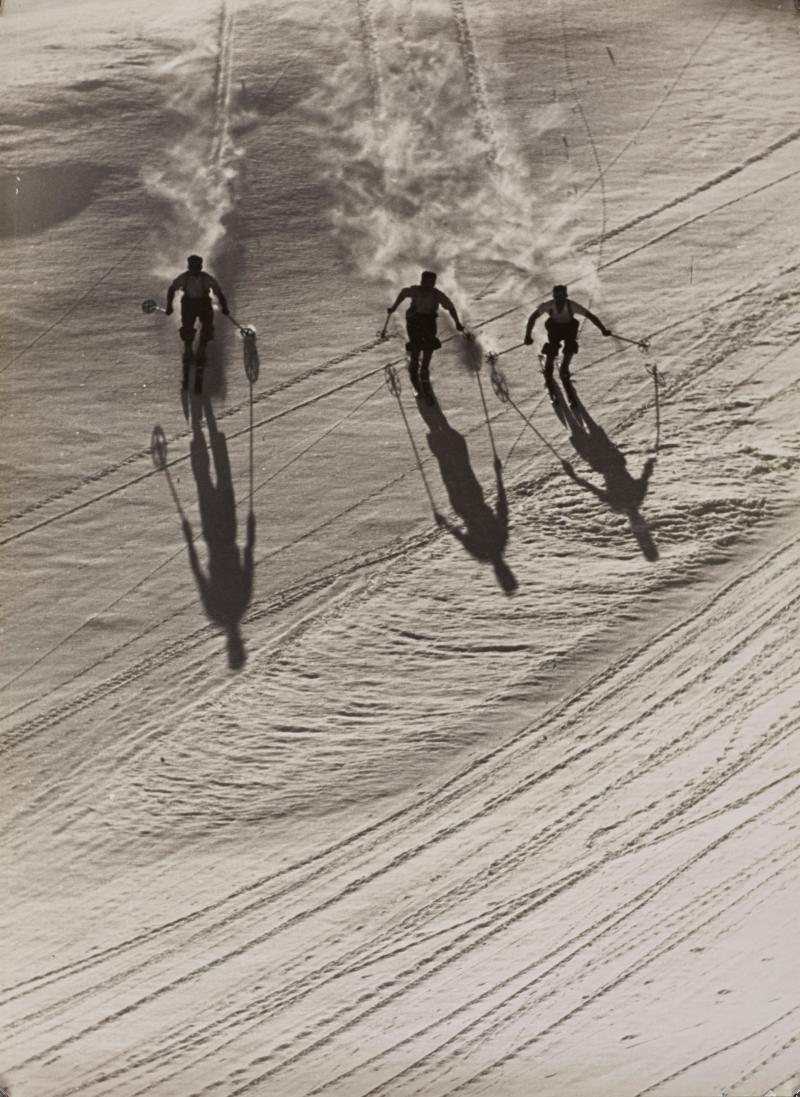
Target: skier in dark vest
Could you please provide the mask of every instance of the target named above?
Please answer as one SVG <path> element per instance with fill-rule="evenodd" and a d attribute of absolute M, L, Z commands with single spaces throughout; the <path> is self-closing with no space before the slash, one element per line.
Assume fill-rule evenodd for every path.
<path fill-rule="evenodd" d="M 174 297 L 177 290 L 182 290 L 180 336 L 184 343 L 184 363 L 190 362 L 195 332 L 195 321 L 200 320 L 200 338 L 196 355 L 197 361 L 201 363 L 205 360 L 206 344 L 214 339 L 214 328 L 213 309 L 210 293 L 214 291 L 224 315 L 228 315 L 229 311 L 225 295 L 214 277 L 203 270 L 203 257 L 196 255 L 190 255 L 187 260 L 187 269 L 176 278 L 167 290 L 166 315 L 172 314 Z"/>
<path fill-rule="evenodd" d="M 440 305 L 449 312 L 459 333 L 464 330 L 453 302 L 435 286 L 437 275 L 431 271 L 422 271 L 419 284 L 403 288 L 392 305 L 386 311 L 391 315 L 404 300 L 408 299 L 410 304 L 406 314 L 406 325 L 408 336 L 406 348 L 409 353 L 409 375 L 413 386 L 418 395 L 423 395 L 429 404 L 435 403 L 430 381 L 430 365 L 433 352 L 441 347 L 437 334 L 437 312 Z"/>
<path fill-rule="evenodd" d="M 544 373 L 546 386 L 552 392 L 555 357 L 563 343 L 562 359 L 559 374 L 570 404 L 578 403 L 569 370 L 573 355 L 578 352 L 577 338 L 579 323 L 576 317 L 582 316 L 589 320 L 607 337 L 611 335 L 610 330 L 587 308 L 569 299 L 566 285 L 554 285 L 552 298 L 537 306 L 528 318 L 524 340 L 525 345 L 533 344 L 533 327 L 539 316 L 547 315 L 546 326 L 548 341 L 542 346 L 542 353 L 545 357 Z"/>

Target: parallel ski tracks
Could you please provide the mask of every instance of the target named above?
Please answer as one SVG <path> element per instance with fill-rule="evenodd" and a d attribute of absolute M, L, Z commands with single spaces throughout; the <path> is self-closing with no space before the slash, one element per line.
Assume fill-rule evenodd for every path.
<path fill-rule="evenodd" d="M 466 8 L 465 0 L 450 0 L 450 6 L 456 30 L 457 39 L 473 110 L 475 128 L 479 138 L 485 142 L 491 162 L 496 162 L 500 150 L 497 139 L 482 68 L 478 56 Z"/>
<path fill-rule="evenodd" d="M 263 923 L 264 913 L 280 899 L 318 895 L 320 879 L 340 870 L 348 872 L 341 886 L 321 901 L 296 909 L 294 914 L 175 979 L 72 1037 L 76 1040 L 200 976 L 351 896 L 402 864 L 456 834 L 547 779 L 547 772 L 535 771 L 515 781 L 498 795 L 480 796 L 490 778 L 491 766 L 502 764 L 505 771 L 523 772 L 527 769 L 517 752 L 535 750 L 538 737 L 549 729 L 547 720 L 520 733 L 513 742 L 489 753 L 421 801 L 313 858 L 304 872 L 299 864 L 223 898 L 219 903 L 146 934 L 100 956 L 51 972 L 50 979 L 60 980 L 119 956 L 120 952 L 149 943 L 160 934 L 195 925 L 190 940 L 174 941 L 167 948 L 93 985 L 95 991 L 120 984 L 179 950 L 183 951 L 193 942 L 204 941 L 206 953 L 213 932 L 251 915 Z M 775 748 L 795 724 L 790 713 L 765 731 L 761 742 L 751 745 L 737 760 L 700 786 L 695 797 L 671 808 L 667 814 L 617 841 L 611 850 L 600 851 L 576 872 L 536 888 L 527 898 L 518 894 L 500 904 L 494 904 L 476 919 L 456 921 L 457 934 L 436 946 L 422 965 L 419 959 L 394 977 L 389 994 L 368 993 L 327 1017 L 328 1031 L 252 1083 L 261 1082 L 329 1042 L 484 943 L 556 895 L 603 867 L 607 861 L 645 843 L 664 841 L 674 833 L 669 820 L 681 821 L 690 811 L 758 758 L 761 751 Z M 257 996 L 248 1004 L 249 1024 L 256 1025 L 275 1012 L 291 1006 L 313 990 L 371 964 L 402 954 L 409 948 L 408 939 L 415 926 L 429 924 L 479 891 L 485 894 L 492 879 L 516 877 L 517 869 L 532 857 L 540 857 L 549 846 L 578 825 L 597 804 L 630 781 L 640 779 L 650 768 L 665 764 L 680 737 L 651 756 L 643 768 L 638 765 L 552 823 L 529 842 L 522 843 L 510 857 L 498 858 L 450 892 L 446 906 L 441 906 L 446 895 L 424 904 L 392 926 L 391 936 L 380 934 L 340 958 L 268 995 Z M 677 624 L 645 647 L 604 671 L 581 692 L 589 706 L 581 703 L 581 694 L 572 699 L 558 734 L 568 741 L 573 737 L 569 727 L 591 727 L 591 708 L 607 711 L 614 692 L 621 700 L 628 688 L 630 674 L 640 681 L 648 677 L 643 661 L 658 665 L 665 650 L 680 651 L 704 634 L 709 613 L 727 614 L 727 604 L 736 604 L 738 586 L 770 569 L 796 576 L 796 537 L 753 565 L 700 607 L 694 617 Z M 688 677 L 684 675 L 674 691 L 654 700 L 649 709 L 642 710 L 641 721 L 654 719 L 663 708 L 672 706 L 676 696 L 693 688 L 716 669 L 727 666 L 733 655 L 775 624 L 784 615 L 766 607 L 760 615 L 748 615 L 745 632 L 738 632 L 735 645 L 719 652 L 717 660 Z M 438 828 L 421 842 L 405 843 L 417 827 L 427 828 L 434 812 L 449 817 L 464 800 L 472 806 L 464 817 Z M 192 1043 L 223 1035 L 227 1027 L 236 1039 L 237 1025 L 244 1023 L 241 1009 L 234 1011 L 192 1035 Z M 757 799 L 771 787 L 765 786 L 705 813 L 701 820 L 689 818 L 687 825 L 714 818 Z M 91 988 L 47 1006 L 42 1014 L 35 1010 L 17 1022 L 29 1025 L 91 993 Z M 591 754 L 612 741 L 601 737 L 584 744 L 563 760 L 563 766 L 572 767 L 581 753 Z M 205 920 L 206 916 L 249 893 L 253 898 L 210 926 Z M 371 865 L 369 858 L 381 850 L 399 850 L 395 855 L 360 873 L 354 860 Z M 636 732 L 636 719 L 618 729 L 623 740 Z M 17 991 L 33 995 L 48 982 L 39 980 Z M 760 653 L 762 658 L 778 659 L 781 653 L 773 647 Z M 421 938 L 433 944 L 446 934 L 434 932 Z M 771 784 L 776 787 L 793 777 L 786 773 Z M 797 606 L 798 593 L 786 606 L 787 613 Z M 68 1045 L 60 1042 L 49 1047 L 47 1054 Z M 705 734 L 702 720 L 694 732 L 701 737 Z M 257 894 L 266 887 L 273 889 L 266 897 Z M 201 1059 L 211 1056 L 206 1043 Z M 286 880 L 284 886 L 273 888 L 279 878 Z M 694 744 L 687 740 L 682 743 L 683 751 Z M 187 1049 L 180 1040 L 173 1050 Z M 756 812 L 742 827 L 761 816 Z M 303 878 L 291 878 L 300 870 Z"/>
<path fill-rule="evenodd" d="M 388 984 L 366 992 L 327 1014 L 319 1024 L 327 1029 L 312 1039 L 309 1032 L 302 1034 L 304 1044 L 266 1070 L 259 1070 L 257 1060 L 252 1065 L 253 1077 L 230 1092 L 237 1095 L 253 1091 L 256 1087 L 330 1045 L 336 1038 L 358 1032 L 357 1026 L 459 960 L 467 956 L 536 909 L 603 868 L 612 859 L 644 844 L 662 841 L 677 831 L 666 827 L 691 827 L 698 820 L 685 818 L 690 811 L 782 741 L 794 730 L 797 710 L 771 726 L 742 753 L 731 756 L 734 749 L 733 738 L 725 748 L 726 762 L 711 779 L 699 781 L 696 789 L 655 822 L 625 839 L 611 853 L 597 853 L 588 865 L 547 882 L 526 896 L 515 895 L 501 902 L 490 903 L 478 917 L 455 922 L 452 926 L 422 934 L 412 943 L 407 937 L 420 922 L 430 922 L 476 894 L 485 893 L 491 880 L 498 875 L 509 874 L 549 846 L 583 818 L 589 818 L 599 796 L 607 796 L 624 788 L 626 784 L 676 757 L 691 746 L 691 738 L 701 738 L 714 722 L 709 715 L 691 731 L 666 744 L 650 756 L 644 767 L 634 765 L 611 784 L 558 819 L 531 842 L 490 863 L 477 875 L 392 925 L 392 936 L 375 935 L 372 939 L 263 997 L 248 999 L 246 1023 L 254 1030 L 265 1020 L 302 1001 L 319 988 L 421 946 L 425 956 L 394 974 Z M 90 971 L 125 954 L 192 925 L 197 927 L 189 940 L 175 941 L 166 949 L 141 961 L 41 1010 L 34 1010 L 16 1023 L 34 1023 L 93 994 L 98 989 L 122 988 L 131 977 L 205 939 L 207 934 L 251 915 L 264 913 L 265 909 L 306 887 L 312 895 L 318 880 L 334 871 L 348 871 L 357 843 L 362 843 L 356 855 L 364 860 L 380 849 L 392 849 L 414 822 L 421 825 L 428 813 L 449 803 L 477 796 L 477 790 L 486 780 L 486 766 L 507 757 L 512 744 L 504 744 L 500 751 L 488 753 L 466 771 L 427 798 L 332 847 L 310 861 L 315 867 L 300 881 L 285 879 L 300 868 L 297 864 L 269 878 L 270 885 L 280 876 L 287 884 L 265 897 L 256 894 L 268 885 L 266 880 L 258 881 L 197 912 L 147 932 L 134 939 L 41 976 L 12 990 L 6 1001 L 38 993 L 40 989 L 67 980 L 79 972 Z M 625 925 L 632 916 L 735 835 L 755 822 L 796 803 L 798 786 L 794 786 L 779 799 L 739 823 L 654 884 L 648 886 L 611 915 L 607 915 L 566 942 L 536 958 L 530 965 L 486 989 L 447 1015 L 353 1066 L 310 1092 L 320 1094 L 368 1067 L 388 1060 L 390 1052 L 414 1046 L 417 1041 L 440 1028 L 443 1034 L 447 1029 L 447 1022 L 458 1021 L 456 1030 L 398 1072 L 368 1090 L 362 1097 L 391 1093 L 393 1084 L 417 1075 L 423 1080 L 426 1071 L 441 1065 L 442 1052 L 463 1051 L 497 1033 L 499 1028 L 514 1023 L 519 1017 L 555 995 L 554 981 L 560 991 L 576 982 L 566 969 L 573 959 Z M 476 1080 L 488 1078 L 512 1058 L 588 1008 L 617 987 L 688 940 L 702 928 L 721 922 L 747 904 L 770 901 L 770 888 L 795 869 L 797 861 L 791 841 L 746 866 L 743 879 L 738 872 L 691 899 L 659 926 L 660 939 L 653 943 L 653 925 L 630 936 L 627 932 L 602 958 L 622 957 L 630 947 L 644 948 L 644 953 L 627 965 L 619 975 L 604 982 L 597 990 L 547 1025 L 540 1026 L 507 1054 L 499 1057 L 449 1092 L 457 1094 Z M 65 1040 L 54 1039 L 48 1048 L 25 1062 L 40 1061 L 116 1020 L 121 1020 L 171 991 L 238 956 L 304 920 L 312 918 L 428 848 L 439 843 L 515 797 L 529 791 L 531 784 L 520 781 L 513 789 L 486 803 L 452 828 L 442 827 L 432 838 L 398 854 L 394 859 L 350 880 L 328 900 L 315 906 L 311 904 L 258 936 L 158 988 Z M 208 1061 L 242 1034 L 243 1009 L 232 1009 L 212 1022 L 195 1027 L 189 1036 L 173 1036 L 156 1051 L 84 1081 L 61 1096 L 83 1092 L 87 1085 L 103 1086 L 132 1071 L 145 1069 L 163 1082 L 181 1077 L 182 1066 L 166 1077 L 158 1074 L 159 1064 L 172 1056 L 178 1063 L 191 1047 L 200 1054 L 193 1063 Z M 748 630 L 738 635 L 733 646 L 718 652 L 715 661 L 683 678 L 673 694 L 662 697 L 652 694 L 652 705 L 641 716 L 650 718 L 710 675 L 781 618 L 783 612 L 795 610 L 799 600 L 796 592 L 781 610 L 758 610 L 750 620 Z M 593 692 L 604 683 L 619 696 L 628 687 L 623 675 L 615 684 L 615 676 L 643 657 L 641 651 L 615 663 L 612 670 L 603 672 L 585 691 L 587 708 L 573 714 L 564 726 L 566 735 L 584 726 L 593 709 L 604 711 L 609 695 L 598 696 Z M 700 633 L 705 628 L 706 614 L 724 597 L 730 597 L 738 584 L 797 547 L 796 539 L 783 546 L 739 576 L 700 609 L 693 619 Z M 210 928 L 201 921 L 227 904 L 233 907 L 244 893 L 257 895 L 249 905 L 234 908 L 229 915 Z M 746 805 L 763 794 L 765 788 L 758 788 L 747 798 L 740 798 L 706 813 L 701 819 L 717 818 L 734 806 Z M 798 1039 L 793 1036 L 773 1054 L 737 1080 L 740 1085 Z M 757 661 L 768 662 L 780 656 L 778 640 L 758 650 Z M 727 704 L 733 708 L 747 701 L 747 692 L 741 683 L 731 691 Z M 532 749 L 533 728 L 529 727 L 513 741 L 522 749 Z M 644 1095 L 688 1071 L 694 1062 L 640 1092 Z M 569 766 L 580 757 L 597 749 L 599 742 L 591 742 L 564 761 Z M 688 626 L 686 620 L 663 634 L 658 640 L 671 640 Z M 636 720 L 619 728 L 620 737 L 636 736 Z M 757 1032 L 765 1030 L 796 1013 L 799 1007 L 785 1012 Z M 789 827 L 797 822 L 797 811 L 780 818 L 781 827 Z M 649 669 L 654 670 L 661 655 L 654 649 Z M 784 562 L 787 574 L 798 566 L 796 559 Z M 491 1002 L 494 995 L 508 990 L 500 1005 Z M 487 1006 L 476 1018 L 468 1015 L 481 1003 Z M 264 603 L 257 612 L 272 613 L 271 603 Z M 798 774 L 794 771 L 779 778 L 779 782 L 789 781 Z M 195 632 L 195 637 L 209 634 L 210 626 Z M 620 820 L 620 826 L 631 825 L 631 818 Z M 589 969 L 599 967 L 600 961 L 591 960 Z M 780 868 L 766 872 L 778 859 Z M 152 1092 L 150 1083 L 138 1092 Z M 728 1048 L 720 1048 L 711 1054 L 720 1055 Z M 546 971 L 540 970 L 544 963 L 552 963 Z M 731 901 L 721 906 L 721 902 L 727 895 Z M 531 977 L 520 986 L 519 981 L 527 975 Z M 541 775 L 537 774 L 531 779 L 536 783 Z M 390 825 L 397 829 L 387 834 Z M 322 586 L 330 580 L 320 579 Z M 471 772 L 475 780 L 466 779 Z"/>
<path fill-rule="evenodd" d="M 386 1057 L 410 1046 L 439 1029 L 444 1029 L 458 1018 L 489 1002 L 508 989 L 500 1004 L 495 1001 L 476 1017 L 459 1025 L 451 1035 L 384 1081 L 363 1093 L 361 1097 L 376 1097 L 412 1074 L 419 1073 L 448 1050 L 455 1047 L 459 1056 L 498 1035 L 501 1029 L 541 1008 L 549 1000 L 577 983 L 576 976 L 567 976 L 565 968 L 583 952 L 595 950 L 606 937 L 625 926 L 628 921 L 715 849 L 717 842 L 694 857 L 686 864 L 645 890 L 613 913 L 543 954 L 511 976 L 461 1004 L 452 1011 L 409 1036 L 311 1091 L 306 1097 L 315 1097 L 366 1068 L 379 1064 Z M 730 910 L 755 897 L 762 898 L 764 885 L 784 873 L 778 870 L 743 892 L 742 885 L 748 881 L 735 873 L 724 883 L 691 900 L 682 910 L 687 912 L 721 893 L 737 896 L 726 910 Z M 695 922 L 686 936 L 674 933 L 636 964 L 628 967 L 625 978 L 631 976 L 696 932 L 704 924 Z M 636 944 L 653 941 L 653 928 L 649 926 L 645 932 L 632 934 L 627 928 L 621 943 L 603 954 L 603 962 L 630 954 Z M 578 1011 L 618 984 L 619 980 L 594 995 L 586 996 Z M 537 1040 L 575 1014 L 574 1010 L 546 1029 L 538 1031 Z M 590 960 L 581 973 L 581 984 L 600 962 Z M 519 987 L 519 980 L 528 975 L 534 976 Z M 661 933 L 670 923 L 664 919 L 659 928 Z M 755 875 L 751 869 L 745 874 L 748 879 Z M 718 918 L 724 913 L 717 910 L 713 917 Z M 523 907 L 523 917 L 531 912 Z M 543 970 L 542 965 L 556 961 Z"/>
<path fill-rule="evenodd" d="M 565 69 L 569 85 L 579 114 L 583 123 L 597 171 L 595 181 L 599 182 L 601 190 L 601 223 L 600 232 L 597 238 L 597 255 L 595 263 L 597 269 L 601 269 L 608 216 L 608 203 L 605 180 L 605 170 L 602 166 L 596 141 L 578 91 L 571 60 L 567 22 L 564 0 L 560 0 L 560 17 Z"/>
<path fill-rule="evenodd" d="M 360 34 L 370 90 L 374 115 L 379 118 L 383 110 L 383 85 L 379 47 L 379 39 L 375 24 L 372 4 L 371 0 L 356 0 L 360 30 Z"/>
<path fill-rule="evenodd" d="M 625 850 L 605 856 L 536 890 L 532 897 L 517 896 L 474 920 L 471 929 L 451 935 L 462 926 L 449 926 L 450 939 L 395 975 L 381 992 L 368 991 L 327 1016 L 323 1023 L 329 1030 L 235 1091 L 241 1094 L 273 1077 L 340 1037 L 356 1030 L 356 1026 L 476 950 L 543 905 L 606 866 Z M 602 938 L 621 927 L 628 919 L 739 830 L 755 822 L 796 796 L 796 787 L 781 800 L 750 817 L 643 892 L 572 939 L 562 943 L 441 1018 L 311 1091 L 319 1094 L 464 1014 L 508 988 L 510 992 L 502 1004 L 505 1009 L 523 999 L 501 1022 L 508 1024 L 518 1015 L 576 984 L 575 975 L 564 980 L 563 970 L 579 953 L 595 947 Z M 129 1069 L 145 1066 L 152 1070 L 155 1061 L 200 1047 L 202 1053 L 191 1061 L 193 1067 L 220 1054 L 238 1038 L 289 1008 L 314 990 L 420 945 L 420 940 L 391 948 L 385 940 L 380 953 L 358 955 L 356 950 L 316 971 L 314 986 L 304 980 L 264 998 L 249 998 L 247 1010 L 236 1010 L 149 1055 L 128 1064 Z M 684 905 L 684 911 L 711 906 L 713 913 L 703 921 L 690 922 L 688 931 L 682 926 L 671 928 L 681 912 L 662 922 L 661 931 L 669 930 L 664 941 L 627 969 L 626 979 L 744 902 L 769 899 L 766 887 L 794 866 L 791 844 L 787 842 L 781 867 L 765 877 L 762 871 L 753 887 L 742 889 L 756 874 L 755 869 L 775 865 L 776 853 L 762 858 Z M 483 1037 L 497 1031 L 499 1006 L 495 1003 L 426 1055 L 369 1093 L 381 1093 L 387 1085 L 414 1070 L 455 1042 L 464 1052 L 466 1035 L 479 1025 L 490 1027 Z M 604 953 L 602 962 L 627 955 L 635 945 L 652 943 L 652 926 Z M 119 1069 L 95 1078 L 96 1084 L 104 1084 L 122 1075 Z M 422 944 L 448 935 L 448 929 L 422 937 Z M 539 989 L 546 979 L 557 976 L 558 982 L 542 993 Z M 720 910 L 719 898 L 733 894 L 734 901 Z M 519 982 L 527 973 L 534 976 L 520 988 Z M 180 1071 L 161 1078 L 166 1082 L 179 1075 Z M 550 968 L 542 972 L 542 964 L 555 960 Z M 786 824 L 797 818 L 797 812 L 785 820 Z M 226 1028 L 235 1034 L 225 1038 Z"/>

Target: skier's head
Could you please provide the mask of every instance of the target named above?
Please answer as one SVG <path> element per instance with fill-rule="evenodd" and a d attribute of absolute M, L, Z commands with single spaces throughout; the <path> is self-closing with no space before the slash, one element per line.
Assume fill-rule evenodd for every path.
<path fill-rule="evenodd" d="M 199 273 L 203 267 L 203 257 L 196 255 L 190 255 L 187 259 L 187 266 L 189 271 L 193 273 Z"/>
<path fill-rule="evenodd" d="M 567 297 L 567 286 L 562 284 L 553 285 L 553 298 L 557 301 L 564 301 Z"/>
<path fill-rule="evenodd" d="M 420 284 L 426 288 L 433 288 L 437 279 L 437 274 L 432 271 L 422 271 L 420 278 Z"/>

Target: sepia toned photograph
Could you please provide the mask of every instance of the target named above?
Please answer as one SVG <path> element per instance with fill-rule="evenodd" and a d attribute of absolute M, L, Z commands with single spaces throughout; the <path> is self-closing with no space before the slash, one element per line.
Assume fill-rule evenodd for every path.
<path fill-rule="evenodd" d="M 800 1056 L 800 0 L 0 0 L 0 816 L 0 1097 L 799 1097 Z"/>

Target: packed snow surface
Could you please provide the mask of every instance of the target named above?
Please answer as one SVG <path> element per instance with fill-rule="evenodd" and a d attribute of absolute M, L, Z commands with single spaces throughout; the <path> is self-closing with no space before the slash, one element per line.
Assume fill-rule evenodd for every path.
<path fill-rule="evenodd" d="M 791 1095 L 800 1087 L 800 612 L 798 429 L 800 418 L 800 15 L 787 0 L 174 0 L 6 0 L 0 19 L 0 156 L 3 674 L 0 1090 L 14 1097 L 439 1097 Z M 227 292 L 235 321 L 257 328 L 255 344 L 219 313 L 201 395 L 182 391 L 177 317 L 141 311 L 144 298 L 158 301 L 195 251 Z M 543 386 L 535 347 L 521 346 L 528 315 L 559 281 L 617 335 L 583 324 L 572 372 L 583 410 L 556 413 Z M 432 374 L 438 405 L 418 404 L 407 379 L 402 310 L 379 339 L 388 304 L 430 267 L 474 335 L 465 342 L 443 313 Z"/>

